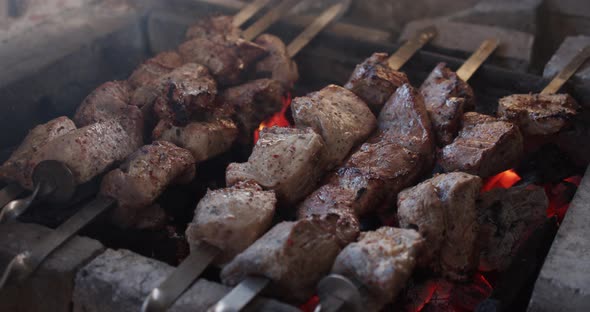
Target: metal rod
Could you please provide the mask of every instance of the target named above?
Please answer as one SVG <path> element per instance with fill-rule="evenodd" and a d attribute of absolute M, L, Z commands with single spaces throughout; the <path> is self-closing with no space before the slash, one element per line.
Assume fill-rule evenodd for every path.
<path fill-rule="evenodd" d="M 15 183 L 11 183 L 6 186 L 1 190 L 0 191 L 0 207 L 4 207 L 6 204 L 15 199 L 25 191 L 26 190 L 19 185 L 20 184 Z"/>
<path fill-rule="evenodd" d="M 283 0 L 280 4 L 275 7 L 271 9 L 262 17 L 256 22 L 243 32 L 242 35 L 245 40 L 253 40 L 279 19 L 286 13 L 291 10 L 292 7 L 300 1 L 296 0 Z"/>
<path fill-rule="evenodd" d="M 327 26 L 332 22 L 337 19 L 341 17 L 347 10 L 351 1 L 346 1 L 346 3 L 342 2 L 334 5 L 324 11 L 315 21 L 303 30 L 287 47 L 287 51 L 288 55 L 292 58 L 304 47 L 318 34 Z"/>
<path fill-rule="evenodd" d="M 164 280 L 158 287 L 153 289 L 143 303 L 141 312 L 157 312 L 165 311 L 174 304 L 174 303 L 194 282 L 202 273 L 220 252 L 219 249 L 206 243 L 201 243 L 173 272 L 173 273 Z"/>
<path fill-rule="evenodd" d="M 0 212 L 0 223 L 14 221 L 22 214 L 28 210 L 37 197 L 42 187 L 42 183 L 38 183 L 35 187 L 32 193 L 28 196 L 24 198 L 14 200 L 5 205 Z"/>
<path fill-rule="evenodd" d="M 270 283 L 270 279 L 265 277 L 249 276 L 234 288 L 212 307 L 208 309 L 208 312 L 235 312 L 240 311 L 250 302 Z"/>
<path fill-rule="evenodd" d="M 574 57 L 552 80 L 541 92 L 541 94 L 553 94 L 558 92 L 559 90 L 572 75 L 579 69 L 590 56 L 590 46 L 587 46 L 578 52 Z"/>
<path fill-rule="evenodd" d="M 391 55 L 387 61 L 388 66 L 394 70 L 398 70 L 420 49 L 428 42 L 437 35 L 437 31 L 434 26 L 430 26 L 421 30 L 412 38 L 407 41 L 392 55 Z"/>
<path fill-rule="evenodd" d="M 336 312 L 341 310 L 359 312 L 363 310 L 363 306 L 359 290 L 360 284 L 358 286 L 353 280 L 338 274 L 331 274 L 321 279 L 317 287 L 317 291 L 320 301 L 318 310 L 322 312 Z"/>
<path fill-rule="evenodd" d="M 238 12 L 234 17 L 232 22 L 233 26 L 238 27 L 242 26 L 246 22 L 253 16 L 257 13 L 269 3 L 274 0 L 256 0 L 249 4 Z"/>
<path fill-rule="evenodd" d="M 477 70 L 487 59 L 499 45 L 499 40 L 495 38 L 484 40 L 480 46 L 463 64 L 457 71 L 456 73 L 464 82 L 468 81 Z"/>

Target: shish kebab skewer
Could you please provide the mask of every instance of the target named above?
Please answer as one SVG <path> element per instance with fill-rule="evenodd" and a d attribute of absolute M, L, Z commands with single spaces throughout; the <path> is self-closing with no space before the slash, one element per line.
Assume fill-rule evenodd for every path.
<path fill-rule="evenodd" d="M 0 290 L 8 283 L 14 282 L 18 283 L 28 278 L 49 255 L 74 235 L 86 225 L 94 220 L 108 209 L 116 205 L 116 200 L 107 196 L 100 196 L 88 204 L 57 228 L 53 233 L 38 244 L 30 251 L 23 252 L 13 258 L 7 266 L 0 279 Z M 64 138 L 62 144 L 49 145 L 47 148 L 49 153 L 57 149 L 63 149 L 73 144 L 66 144 L 72 140 L 79 143 L 81 139 L 86 144 L 88 138 L 112 138 L 114 142 L 130 141 L 119 145 L 130 151 L 123 154 L 113 152 L 114 145 L 103 149 L 101 143 L 93 147 L 101 154 L 97 156 L 90 155 L 86 158 L 100 157 L 101 162 L 88 167 L 93 169 L 83 169 L 74 171 L 79 175 L 82 171 L 84 181 L 90 180 L 87 171 L 99 173 L 110 164 L 123 158 L 139 147 L 140 138 L 143 134 L 143 127 L 139 127 L 136 123 L 126 126 L 132 128 L 127 135 L 127 127 L 122 127 L 117 119 L 109 119 L 108 121 L 100 122 L 72 131 L 72 135 L 64 135 L 56 138 L 59 139 Z M 73 193 L 74 184 L 68 180 L 72 174 L 68 167 L 59 161 L 39 162 L 41 169 L 34 171 L 44 175 L 40 181 L 49 181 L 55 184 L 55 190 L 59 186 L 63 189 L 58 195 Z M 253 35 L 263 31 L 273 23 L 278 18 L 289 10 L 294 1 L 285 0 L 280 5 L 280 10 L 273 9 L 266 15 L 272 15 L 273 19 L 267 19 L 262 23 L 257 23 L 257 27 L 249 32 Z M 244 19 L 248 15 L 252 16 L 263 7 L 261 3 L 254 3 L 246 7 L 249 11 L 240 18 Z M 133 119 L 142 114 L 137 107 L 130 107 L 130 117 L 126 119 Z M 43 151 L 44 146 L 40 148 L 33 146 L 28 148 L 34 151 Z M 16 195 L 18 188 L 9 188 L 9 192 Z M 39 153 L 40 157 L 33 153 L 33 158 L 43 158 L 44 153 Z M 56 181 L 56 175 L 65 176 L 62 180 Z M 116 126 L 110 127 L 105 125 L 116 122 Z M 76 155 L 76 150 L 72 150 L 68 155 Z M 108 154 L 105 160 L 101 159 L 104 153 Z M 114 157 L 116 158 L 105 164 L 104 162 Z M 51 186 L 48 191 L 54 191 Z M 81 135 L 74 135 L 79 131 Z M 59 185 L 55 182 L 64 182 Z M 20 209 L 15 212 L 22 213 Z M 9 212 L 2 215 L 10 215 Z"/>
<path fill-rule="evenodd" d="M 353 281 L 341 275 L 333 274 L 322 280 L 319 286 L 318 292 L 320 296 L 320 302 L 324 302 L 327 304 L 320 304 L 320 306 L 324 306 L 328 309 L 318 309 L 321 311 L 339 311 L 344 306 L 352 309 L 346 311 L 361 311 L 361 306 L 359 301 L 360 295 L 358 289 L 368 289 L 361 281 Z M 571 77 L 590 55 L 590 47 L 587 47 L 574 57 L 547 86 L 540 94 L 552 94 L 558 91 L 563 84 Z M 420 224 L 420 220 L 414 220 L 410 219 L 403 222 L 408 223 L 415 223 L 419 229 L 429 228 L 433 225 Z M 411 218 L 405 208 L 399 218 L 402 219 Z M 428 240 L 430 238 L 425 236 L 425 247 L 429 249 L 434 248 Z M 427 206 L 422 209 L 429 210 L 437 208 Z M 408 192 L 418 190 L 420 186 L 408 190 Z M 351 276 L 358 275 L 354 272 L 350 272 Z M 326 289 L 325 285 L 330 285 L 330 289 Z M 421 222 L 429 222 L 427 219 Z"/>
<path fill-rule="evenodd" d="M 174 303 L 177 298 L 199 277 L 202 272 L 213 260 L 219 253 L 219 249 L 213 246 L 203 242 L 195 250 L 191 250 L 190 254 L 160 286 L 152 290 L 142 306 L 142 311 L 161 311 L 165 310 Z M 341 16 L 347 10 L 348 6 L 343 3 L 339 3 L 329 8 L 322 14 L 296 38 L 289 44 L 287 53 L 290 57 L 294 56 L 324 28 L 331 22 Z M 271 12 L 273 21 L 281 17 L 275 12 Z M 249 32 L 245 32 L 245 37 L 251 36 Z M 251 27 L 258 27 L 256 23 Z M 249 186 L 245 186 L 247 191 Z"/>

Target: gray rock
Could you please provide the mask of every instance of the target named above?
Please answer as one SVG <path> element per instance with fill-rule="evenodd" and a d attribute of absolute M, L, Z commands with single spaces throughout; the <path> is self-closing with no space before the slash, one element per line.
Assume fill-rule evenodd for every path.
<path fill-rule="evenodd" d="M 546 65 L 543 72 L 543 76 L 547 78 L 552 78 L 582 49 L 587 46 L 590 46 L 590 36 L 570 36 L 565 39 Z M 576 73 L 573 78 L 579 81 L 577 82 L 582 82 L 590 84 L 590 62 L 586 62 Z"/>
<path fill-rule="evenodd" d="M 75 237 L 50 255 L 33 275 L 21 285 L 8 287 L 0 292 L 0 311 L 52 311 L 69 311 L 74 287 L 74 279 L 78 269 L 83 266 L 102 251 L 103 247 L 98 241 L 83 237 Z M 17 254 L 28 249 L 50 233 L 53 230 L 34 224 L 12 223 L 0 225 L 0 267 L 4 268 L 9 261 Z"/>
<path fill-rule="evenodd" d="M 448 16 L 452 21 L 462 22 L 499 27 L 531 33 L 537 33 L 538 22 L 537 17 L 542 5 L 543 0 L 496 0 L 492 1 L 480 1 L 472 8 L 454 13 Z"/>
<path fill-rule="evenodd" d="M 590 239 L 590 183 L 590 168 L 585 175 L 562 223 L 539 275 L 527 310 L 533 312 L 549 311 L 553 312 L 560 311 L 588 311 L 590 304 Z"/>
<path fill-rule="evenodd" d="M 166 264 L 134 253 L 126 250 L 113 250 L 109 249 L 79 271 L 76 280 L 73 302 L 73 310 L 81 312 L 139 311 L 143 301 L 152 289 L 156 287 L 173 271 L 173 267 Z M 170 311 L 204 311 L 224 296 L 231 289 L 223 285 L 205 280 L 200 279 L 171 307 Z M 258 298 L 248 306 L 247 311 L 298 311 L 297 308 L 272 300 Z"/>

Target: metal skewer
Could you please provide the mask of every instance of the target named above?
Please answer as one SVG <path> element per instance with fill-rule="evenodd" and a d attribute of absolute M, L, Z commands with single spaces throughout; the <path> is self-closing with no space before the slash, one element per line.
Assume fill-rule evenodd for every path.
<path fill-rule="evenodd" d="M 26 190 L 19 185 L 20 184 L 14 183 L 10 183 L 1 190 L 0 191 L 0 207 L 3 207 L 11 201 L 15 199 L 25 191 Z"/>
<path fill-rule="evenodd" d="M 437 35 L 437 29 L 433 26 L 429 26 L 417 32 L 415 36 L 407 41 L 393 54 L 388 58 L 387 62 L 388 66 L 394 70 L 398 70 L 419 50 L 427 43 Z"/>
<path fill-rule="evenodd" d="M 463 80 L 463 81 L 467 82 L 477 70 L 493 52 L 499 45 L 499 40 L 495 38 L 484 40 L 480 46 L 462 65 L 456 72 L 457 76 Z"/>
<path fill-rule="evenodd" d="M 545 95 L 557 93 L 559 90 L 565 83 L 584 63 L 590 56 L 590 46 L 587 46 L 581 50 L 552 80 L 540 93 Z"/>
<path fill-rule="evenodd" d="M 362 303 L 360 293 L 357 286 L 352 281 L 345 277 L 337 274 L 330 274 L 322 279 L 318 284 L 318 288 L 317 291 L 320 301 L 314 312 L 335 312 L 339 311 L 356 312 L 362 311 Z"/>
<path fill-rule="evenodd" d="M 245 40 L 252 40 L 262 33 L 269 27 L 277 21 L 286 13 L 290 11 L 293 6 L 299 2 L 298 0 L 284 0 L 275 7 L 271 9 L 263 16 L 247 29 L 243 31 L 242 35 Z"/>

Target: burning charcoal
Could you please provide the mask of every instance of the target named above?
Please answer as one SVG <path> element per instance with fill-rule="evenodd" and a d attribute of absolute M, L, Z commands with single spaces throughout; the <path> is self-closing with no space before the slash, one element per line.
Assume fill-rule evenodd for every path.
<path fill-rule="evenodd" d="M 231 187 L 212 191 L 210 189 L 197 206 L 193 222 L 189 224 L 186 233 L 187 239 L 191 245 L 197 245 L 202 241 L 218 248 L 224 253 L 216 259 L 221 264 L 229 261 L 256 241 L 271 225 L 276 203 L 276 198 L 273 191 L 263 191 L 259 185 L 251 182 L 240 182 Z"/>
<path fill-rule="evenodd" d="M 284 96 L 285 90 L 278 81 L 267 79 L 259 79 L 237 86 L 226 89 L 222 94 L 220 100 L 224 109 L 231 113 L 233 118 L 238 124 L 240 135 L 240 141 L 245 144 L 250 144 L 252 141 L 252 136 L 255 130 L 259 127 L 260 123 L 266 120 L 276 113 L 280 111 L 284 104 Z"/>
<path fill-rule="evenodd" d="M 414 187 L 402 191 L 398 197 L 398 217 L 400 225 L 405 228 L 413 228 L 420 232 L 425 239 L 426 247 L 419 264 L 424 265 L 428 263 L 435 271 L 440 271 L 444 276 L 457 281 L 467 280 L 477 266 L 476 244 L 478 229 L 477 222 L 476 200 L 482 183 L 479 177 L 460 172 L 451 173 L 438 175 Z"/>
<path fill-rule="evenodd" d="M 529 237 L 531 233 L 545 221 L 548 204 L 548 199 L 543 188 L 531 185 L 529 186 L 514 187 L 507 189 L 496 189 L 482 194 L 478 206 L 478 222 L 480 226 L 478 241 L 481 247 L 480 262 L 480 269 L 487 271 L 491 270 L 502 271 L 509 266 L 519 246 Z"/>
<path fill-rule="evenodd" d="M 464 115 L 463 126 L 459 134 L 452 144 L 445 146 L 442 150 L 439 156 L 439 162 L 445 171 L 462 171 L 484 177 L 488 177 L 508 169 L 512 168 L 517 165 L 523 153 L 523 138 L 517 126 L 509 122 L 499 120 L 493 117 L 481 114 L 469 112 Z"/>
<path fill-rule="evenodd" d="M 439 63 L 427 78 L 421 86 L 420 91 L 423 96 L 432 123 L 433 131 L 436 137 L 437 145 L 442 147 L 451 143 L 457 134 L 461 120 L 464 111 L 469 111 L 474 109 L 473 91 L 470 86 L 459 77 L 443 63 Z"/>
<path fill-rule="evenodd" d="M 83 127 L 95 123 L 118 117 L 126 114 L 126 109 L 130 103 L 131 91 L 129 84 L 125 81 L 111 81 L 101 85 L 88 95 L 79 106 L 75 114 L 73 119 L 78 127 Z"/>
<path fill-rule="evenodd" d="M 568 94 L 552 94 L 548 95 L 540 94 L 515 94 L 500 99 L 497 113 L 499 117 L 512 122 L 518 125 L 525 136 L 536 135 L 548 135 L 556 133 L 568 125 L 573 116 L 577 115 L 577 110 L 580 108 L 577 102 Z"/>
<path fill-rule="evenodd" d="M 416 231 L 389 227 L 383 227 L 375 231 L 362 233 L 358 242 L 348 245 L 337 257 L 332 268 L 332 273 L 341 274 L 362 285 L 360 289 L 364 308 L 368 311 L 380 311 L 383 305 L 394 300 L 402 288 L 404 288 L 415 267 L 417 257 L 423 247 L 423 239 Z"/>
<path fill-rule="evenodd" d="M 100 193 L 116 199 L 118 204 L 114 210 L 112 217 L 115 224 L 122 227 L 142 227 L 147 224 L 151 225 L 163 222 L 157 217 L 166 215 L 162 212 L 157 214 L 158 208 L 151 206 L 155 200 L 170 183 L 186 183 L 192 180 L 195 174 L 195 161 L 190 152 L 171 143 L 164 141 L 156 141 L 151 144 L 144 146 L 134 153 L 130 155 L 120 167 L 108 173 L 102 180 Z"/>
<path fill-rule="evenodd" d="M 289 56 L 285 45 L 281 39 L 275 36 L 268 34 L 263 34 L 256 38 L 255 43 L 265 48 L 269 51 L 269 55 L 261 60 L 256 65 L 256 75 L 259 77 L 264 77 L 271 78 L 281 83 L 284 88 L 291 89 L 299 77 L 298 69 L 297 65 Z"/>
<path fill-rule="evenodd" d="M 320 136 L 310 128 L 298 129 L 273 127 L 264 129 L 260 134 L 260 138 L 255 146 L 251 155 L 246 163 L 232 163 L 227 167 L 226 176 L 227 185 L 233 185 L 240 181 L 252 180 L 264 188 L 274 190 L 277 194 L 278 199 L 287 203 L 293 203 L 303 198 L 313 190 L 320 176 L 324 171 L 320 164 L 321 154 L 324 148 L 324 143 Z"/>
<path fill-rule="evenodd" d="M 293 119 L 298 127 L 310 127 L 322 136 L 326 144 L 326 151 L 324 158 L 328 168 L 332 168 L 341 162 L 349 153 L 352 148 L 366 139 L 376 126 L 376 119 L 363 101 L 353 93 L 346 89 L 335 85 L 330 85 L 318 91 L 311 93 L 306 96 L 294 98 L 292 103 Z"/>
<path fill-rule="evenodd" d="M 557 183 L 566 178 L 574 175 L 580 171 L 566 152 L 562 151 L 557 145 L 551 144 L 546 144 L 534 152 L 527 154 L 525 159 L 516 170 L 521 177 L 524 183 L 529 184 L 534 184 Z"/>
<path fill-rule="evenodd" d="M 181 57 L 178 53 L 171 51 L 167 51 L 158 54 L 154 57 L 149 59 L 139 66 L 131 75 L 128 79 L 129 84 L 134 88 L 144 86 L 164 75 L 167 74 L 176 68 L 181 66 L 184 63 Z"/>
<path fill-rule="evenodd" d="M 366 102 L 370 109 L 377 115 L 380 111 L 384 104 L 396 90 L 400 86 L 410 82 L 404 73 L 391 69 L 386 63 L 389 56 L 385 53 L 375 53 L 356 67 L 349 80 L 344 87 L 350 90 Z"/>
<path fill-rule="evenodd" d="M 6 180 L 15 181 L 24 186 L 31 186 L 29 179 L 25 173 L 28 162 L 33 157 L 34 153 L 49 142 L 76 129 L 74 122 L 66 117 L 58 117 L 44 124 L 39 125 L 31 129 L 18 148 L 11 154 L 9 159 L 0 167 L 0 180 Z"/>
<path fill-rule="evenodd" d="M 294 222 L 282 222 L 276 225 L 247 249 L 224 267 L 221 273 L 221 277 L 224 284 L 234 286 L 250 275 L 264 276 L 271 280 L 271 284 L 266 288 L 270 294 L 288 301 L 305 302 L 311 296 L 318 281 L 329 272 L 332 264 L 340 250 L 339 243 L 334 231 L 338 216 L 321 220 L 317 218 L 304 219 Z"/>
<path fill-rule="evenodd" d="M 235 124 L 230 120 L 225 120 L 222 119 L 209 122 L 192 122 L 183 127 L 175 127 L 172 122 L 167 120 L 161 120 L 153 131 L 153 139 L 168 141 L 188 150 L 191 152 L 197 163 L 210 159 L 230 149 L 236 139 L 238 134 L 238 130 Z"/>

